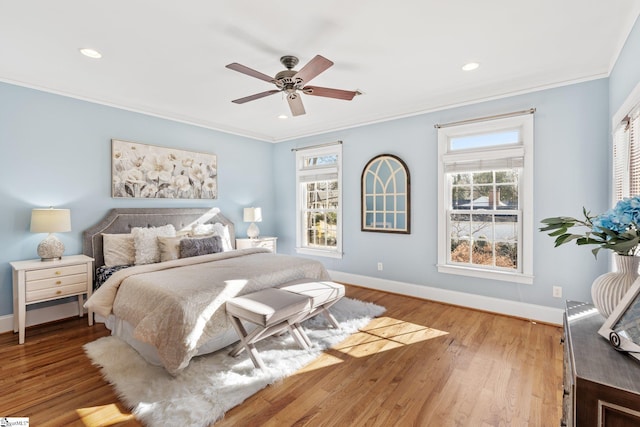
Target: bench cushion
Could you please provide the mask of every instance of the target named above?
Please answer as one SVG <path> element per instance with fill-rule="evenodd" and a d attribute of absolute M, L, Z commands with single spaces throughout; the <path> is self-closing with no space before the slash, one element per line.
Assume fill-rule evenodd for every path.
<path fill-rule="evenodd" d="M 329 281 L 315 281 L 317 280 L 306 278 L 308 279 L 300 279 L 276 286 L 276 288 L 295 294 L 306 296 L 311 299 L 311 308 L 312 310 L 329 302 L 338 300 L 345 295 L 345 287 L 341 284 Z"/>
<path fill-rule="evenodd" d="M 229 314 L 262 326 L 267 327 L 278 323 L 286 319 L 293 318 L 298 318 L 310 310 L 310 298 L 304 296 L 274 288 L 268 288 L 245 295 L 229 299 L 226 303 L 226 309 Z"/>

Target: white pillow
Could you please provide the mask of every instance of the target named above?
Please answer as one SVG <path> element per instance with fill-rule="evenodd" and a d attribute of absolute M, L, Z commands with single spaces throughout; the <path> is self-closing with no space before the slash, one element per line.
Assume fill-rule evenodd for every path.
<path fill-rule="evenodd" d="M 103 233 L 103 249 L 104 265 L 108 267 L 123 265 L 133 265 L 135 261 L 135 253 L 134 238 L 132 234 L 107 234 Z"/>
<path fill-rule="evenodd" d="M 174 226 L 170 224 L 159 227 L 152 227 L 148 228 L 138 227 L 133 228 L 131 232 L 134 238 L 135 254 L 135 264 L 138 265 L 143 264 L 156 263 L 160 261 L 160 252 L 158 242 L 158 237 L 175 237 L 176 233 Z"/>
<path fill-rule="evenodd" d="M 194 236 L 199 236 L 213 233 L 213 230 L 214 224 L 203 224 L 197 223 L 192 226 L 191 235 Z"/>
<path fill-rule="evenodd" d="M 220 236 L 222 240 L 223 252 L 233 250 L 230 237 L 229 229 L 228 225 L 224 225 L 221 223 L 215 223 L 213 224 L 198 224 L 193 226 L 192 231 L 192 235 L 199 236 L 209 234 Z"/>

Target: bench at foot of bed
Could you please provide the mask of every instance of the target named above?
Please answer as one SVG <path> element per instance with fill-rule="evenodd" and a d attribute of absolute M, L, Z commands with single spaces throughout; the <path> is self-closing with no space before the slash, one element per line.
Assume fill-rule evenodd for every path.
<path fill-rule="evenodd" d="M 329 281 L 319 281 L 312 279 L 299 279 L 287 283 L 231 299 L 226 302 L 226 310 L 233 326 L 240 338 L 240 342 L 233 348 L 230 354 L 235 357 L 246 349 L 255 367 L 264 369 L 265 365 L 255 347 L 255 343 L 272 335 L 282 333 L 288 330 L 301 348 L 305 349 L 311 346 L 311 342 L 301 327 L 300 323 L 321 313 L 328 319 L 332 326 L 339 329 L 339 325 L 335 318 L 327 309 L 345 295 L 344 285 Z M 254 324 L 258 327 L 249 334 L 242 324 L 243 320 Z"/>

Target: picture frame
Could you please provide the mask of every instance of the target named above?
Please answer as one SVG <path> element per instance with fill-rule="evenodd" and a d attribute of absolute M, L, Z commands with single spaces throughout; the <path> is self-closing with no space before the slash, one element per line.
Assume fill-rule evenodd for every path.
<path fill-rule="evenodd" d="M 640 279 L 636 279 L 621 301 L 616 306 L 614 310 L 597 333 L 608 340 L 613 347 L 620 351 L 626 352 L 635 359 L 640 360 Z"/>
<path fill-rule="evenodd" d="M 112 138 L 112 182 L 111 189 L 113 198 L 174 199 L 217 199 L 218 192 L 217 179 L 217 156 L 213 154 L 200 153 L 120 140 Z"/>
<path fill-rule="evenodd" d="M 392 154 L 381 154 L 371 159 L 363 169 L 361 180 L 361 231 L 367 231 L 391 233 L 410 234 L 411 215 L 410 192 L 410 173 L 404 161 L 400 158 Z"/>

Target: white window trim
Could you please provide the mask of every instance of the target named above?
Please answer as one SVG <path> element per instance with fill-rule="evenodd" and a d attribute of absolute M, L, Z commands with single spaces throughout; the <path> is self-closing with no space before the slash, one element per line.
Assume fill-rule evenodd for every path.
<path fill-rule="evenodd" d="M 526 284 L 532 284 L 534 279 L 533 270 L 533 233 L 534 229 L 533 214 L 533 114 L 527 114 L 519 116 L 454 126 L 439 128 L 438 133 L 438 260 L 437 266 L 438 272 Z M 495 132 L 520 127 L 522 139 L 522 148 L 524 152 L 524 163 L 520 186 L 520 208 L 522 212 L 521 253 L 521 272 L 512 272 L 492 270 L 467 266 L 453 265 L 448 263 L 448 225 L 447 213 L 449 198 L 449 189 L 445 177 L 445 155 L 449 158 L 455 153 L 459 153 L 461 159 L 470 157 L 471 151 L 461 150 L 453 152 L 449 152 L 449 139 L 470 134 Z M 481 154 L 481 150 L 474 150 L 473 155 L 477 159 Z M 505 146 L 505 151 L 514 148 Z M 484 150 L 488 152 L 494 150 Z"/>
<path fill-rule="evenodd" d="M 338 144 L 329 146 L 299 150 L 296 153 L 296 253 L 309 255 L 341 259 L 343 257 L 342 246 L 342 144 Z M 322 167 L 316 167 L 303 170 L 304 157 L 329 155 L 330 154 L 338 154 L 337 166 L 330 166 L 331 170 L 337 167 L 338 183 L 338 201 L 336 233 L 336 248 L 332 250 L 324 249 L 319 249 L 303 246 L 303 234 L 302 225 L 304 224 L 302 208 L 305 201 L 301 186 L 300 177 L 304 175 L 313 175 L 322 173 Z"/>
<path fill-rule="evenodd" d="M 612 163 L 611 165 L 612 169 L 611 182 L 611 200 L 613 206 L 618 202 L 616 195 L 616 185 L 617 173 L 615 161 L 613 157 L 613 147 L 616 143 L 616 135 L 621 125 L 621 123 L 625 117 L 634 112 L 640 105 L 640 83 L 638 83 L 630 93 L 623 103 L 613 116 L 612 119 L 612 144 L 611 159 Z M 623 180 L 625 187 L 628 194 L 628 176 L 626 176 Z M 626 173 L 628 174 L 629 170 L 627 168 Z"/>

